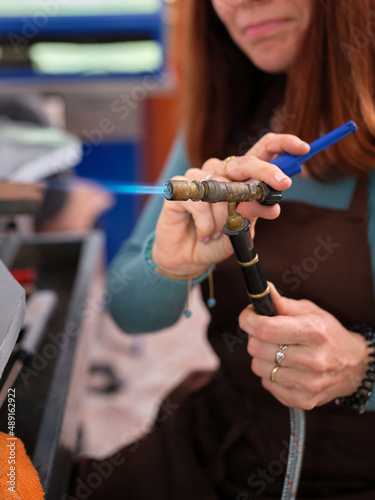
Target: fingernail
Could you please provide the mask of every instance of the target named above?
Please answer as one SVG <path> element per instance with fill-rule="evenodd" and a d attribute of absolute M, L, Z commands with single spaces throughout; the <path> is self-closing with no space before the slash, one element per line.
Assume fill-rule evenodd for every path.
<path fill-rule="evenodd" d="M 208 237 L 206 237 L 202 240 L 203 244 L 207 245 L 208 244 L 210 243 L 210 237 L 206 236 Z"/>
<path fill-rule="evenodd" d="M 213 239 L 216 240 L 220 238 L 222 234 L 222 232 L 218 232 L 213 235 Z"/>
<path fill-rule="evenodd" d="M 295 144 L 300 145 L 309 145 L 308 143 L 299 139 L 296 139 L 295 142 Z"/>
<path fill-rule="evenodd" d="M 281 172 L 277 172 L 274 176 L 274 180 L 277 182 L 281 182 L 283 180 L 288 178 L 284 173 L 280 171 Z"/>
<path fill-rule="evenodd" d="M 277 295 L 280 295 L 274 284 L 270 282 L 268 282 L 269 287 L 271 292 Z"/>

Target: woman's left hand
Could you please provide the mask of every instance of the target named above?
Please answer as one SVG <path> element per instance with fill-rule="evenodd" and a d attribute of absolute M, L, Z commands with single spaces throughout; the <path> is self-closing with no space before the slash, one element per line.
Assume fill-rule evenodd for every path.
<path fill-rule="evenodd" d="M 248 351 L 252 358 L 252 371 L 263 380 L 261 385 L 285 406 L 308 410 L 327 403 L 338 397 L 352 395 L 360 385 L 368 368 L 371 350 L 363 337 L 344 328 L 340 322 L 329 313 L 308 300 L 294 300 L 280 296 L 274 286 L 270 284 L 272 298 L 278 315 L 269 317 L 257 315 L 251 305 L 241 312 L 239 320 L 240 327 L 249 334 Z M 270 379 L 270 375 L 276 364 L 276 354 L 280 350 L 285 356 L 280 362 L 280 367 L 274 375 L 274 383 Z M 287 349 L 281 350 L 279 345 L 286 345 Z"/>

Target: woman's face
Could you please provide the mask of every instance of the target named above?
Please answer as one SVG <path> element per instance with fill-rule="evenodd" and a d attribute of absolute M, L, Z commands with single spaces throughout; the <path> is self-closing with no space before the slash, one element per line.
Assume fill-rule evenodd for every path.
<path fill-rule="evenodd" d="M 313 0 L 211 0 L 215 11 L 226 27 L 231 37 L 237 45 L 259 69 L 269 73 L 276 73 L 287 72 L 297 56 L 310 22 Z"/>

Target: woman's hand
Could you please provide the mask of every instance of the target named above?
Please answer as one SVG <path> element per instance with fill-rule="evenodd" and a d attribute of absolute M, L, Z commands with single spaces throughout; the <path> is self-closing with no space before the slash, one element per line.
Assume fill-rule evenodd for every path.
<path fill-rule="evenodd" d="M 222 261 L 231 255 L 232 248 L 228 238 L 222 236 L 222 230 L 226 220 L 227 212 L 227 203 L 221 203 L 211 204 L 203 202 L 194 202 L 189 200 L 184 202 L 176 201 L 165 201 L 157 224 L 155 243 L 153 247 L 153 259 L 157 267 L 170 274 L 182 276 L 203 273 L 209 266 Z M 247 181 L 254 179 L 265 182 L 275 189 L 281 191 L 290 187 L 291 181 L 278 167 L 269 163 L 277 154 L 286 152 L 296 155 L 301 155 L 309 152 L 309 145 L 292 135 L 285 135 L 269 133 L 262 138 L 243 157 L 235 157 L 228 162 L 224 178 L 223 161 L 216 159 L 211 159 L 206 162 L 201 169 L 191 169 L 186 172 L 185 177 L 175 177 L 175 179 L 184 179 L 190 181 L 197 180 L 201 181 L 207 177 L 222 181 Z M 238 204 L 238 212 L 250 219 L 253 225 L 257 217 L 272 219 L 277 217 L 281 211 L 279 205 L 269 206 L 263 206 L 256 202 Z"/>
<path fill-rule="evenodd" d="M 294 300 L 279 296 L 274 286 L 270 284 L 272 298 L 278 315 L 273 317 L 258 316 L 251 305 L 241 313 L 239 320 L 240 327 L 249 334 L 248 351 L 253 358 L 252 363 L 252 371 L 262 379 L 262 385 L 277 399 L 286 406 L 307 410 L 327 403 L 338 397 L 350 395 L 359 387 L 368 368 L 370 349 L 364 338 L 360 335 L 346 330 L 337 319 L 308 300 Z M 276 366 L 275 356 L 280 349 L 280 345 L 286 345 L 287 349 L 282 351 L 285 355 L 280 364 L 280 368 L 275 375 L 273 383 L 270 379 L 271 370 Z"/>

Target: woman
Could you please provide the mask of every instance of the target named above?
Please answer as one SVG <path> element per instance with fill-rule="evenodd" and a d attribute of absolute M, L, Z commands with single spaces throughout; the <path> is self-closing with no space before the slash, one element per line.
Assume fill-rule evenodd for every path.
<path fill-rule="evenodd" d="M 183 311 L 189 282 L 201 283 L 205 299 L 210 298 L 206 272 L 213 266 L 216 306 L 212 308 L 208 337 L 222 363 L 216 374 L 197 374 L 169 396 L 169 412 L 162 408 L 153 431 L 139 443 L 102 462 L 81 460 L 80 484 L 90 488 L 90 498 L 221 499 L 280 498 L 287 454 L 289 419 L 288 406 L 307 410 L 307 441 L 298 498 L 361 500 L 374 498 L 375 422 L 375 397 L 371 396 L 375 317 L 374 278 L 375 268 L 375 178 L 374 43 L 373 30 L 374 0 L 191 0 L 190 45 L 186 122 L 161 180 L 182 174 L 187 180 L 210 178 L 241 181 L 256 178 L 285 193 L 280 217 L 280 206 L 264 207 L 255 202 L 239 204 L 238 211 L 256 225 L 256 245 L 266 277 L 270 280 L 277 317 L 258 316 L 249 304 L 239 269 L 226 236 L 221 233 L 226 217 L 226 204 L 209 205 L 204 203 L 151 201 L 133 235 L 115 260 L 108 281 L 109 304 L 113 317 L 124 330 L 131 333 L 157 330 L 173 323 Z M 359 131 L 305 165 L 302 175 L 292 181 L 270 162 L 277 153 L 306 154 L 312 140 L 351 119 L 357 123 Z M 104 463 L 111 474 L 94 485 L 89 482 Z M 350 330 L 357 324 L 366 324 L 367 336 Z M 336 405 L 334 400 L 345 397 L 350 406 Z M 366 403 L 363 415 L 354 408 Z M 370 380 L 357 392 L 368 372 Z M 224 162 L 218 158 L 235 155 Z"/>

